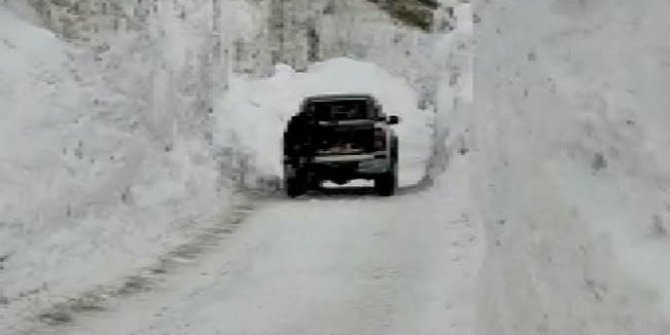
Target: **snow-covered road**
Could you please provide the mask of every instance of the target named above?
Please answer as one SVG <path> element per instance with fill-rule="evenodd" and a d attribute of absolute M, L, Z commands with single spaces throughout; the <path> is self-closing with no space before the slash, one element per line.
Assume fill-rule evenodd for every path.
<path fill-rule="evenodd" d="M 89 334 L 292 334 L 469 334 L 474 332 L 476 278 L 483 253 L 483 239 L 479 221 L 467 206 L 467 178 L 443 179 L 432 188 L 391 198 L 382 198 L 371 195 L 313 195 L 293 200 L 276 199 L 268 202 L 246 220 L 226 241 L 197 260 L 165 275 L 152 290 L 118 300 L 104 311 L 74 316 L 74 321 L 68 326 L 44 328 L 46 333 Z"/>

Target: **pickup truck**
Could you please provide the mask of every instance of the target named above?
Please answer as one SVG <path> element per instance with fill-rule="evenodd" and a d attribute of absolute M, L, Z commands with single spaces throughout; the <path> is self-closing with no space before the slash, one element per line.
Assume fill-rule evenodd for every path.
<path fill-rule="evenodd" d="M 371 95 L 357 95 L 323 95 L 308 97 L 302 102 L 299 112 L 290 119 L 284 132 L 283 145 L 284 187 L 288 196 L 296 197 L 312 189 L 318 189 L 323 181 L 330 181 L 339 185 L 343 185 L 354 179 L 366 179 L 373 180 L 375 189 L 378 194 L 385 196 L 393 195 L 397 187 L 398 138 L 390 126 L 400 122 L 399 116 L 386 116 L 377 100 Z"/>

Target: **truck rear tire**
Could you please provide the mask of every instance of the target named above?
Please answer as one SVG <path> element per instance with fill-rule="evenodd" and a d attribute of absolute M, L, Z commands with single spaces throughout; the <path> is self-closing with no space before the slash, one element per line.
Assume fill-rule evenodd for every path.
<path fill-rule="evenodd" d="M 379 176 L 374 180 L 374 184 L 375 190 L 379 195 L 384 196 L 390 196 L 394 195 L 397 185 L 397 175 L 395 169 L 392 170 Z"/>
<path fill-rule="evenodd" d="M 317 190 L 321 188 L 321 179 L 320 179 L 316 176 L 313 175 L 309 177 L 307 183 L 307 188 L 310 190 Z"/>
<path fill-rule="evenodd" d="M 375 190 L 379 195 L 384 196 L 390 196 L 394 195 L 397 188 L 398 172 L 398 153 L 397 138 L 394 138 L 392 143 L 391 150 L 391 167 L 389 171 L 375 178 L 374 182 Z"/>
<path fill-rule="evenodd" d="M 296 197 L 306 192 L 306 179 L 303 172 L 289 164 L 286 164 L 284 172 L 284 186 L 287 196 L 292 197 Z"/>
<path fill-rule="evenodd" d="M 304 185 L 294 178 L 291 178 L 286 180 L 285 185 L 287 197 L 288 196 L 292 198 L 302 195 L 305 192 Z"/>

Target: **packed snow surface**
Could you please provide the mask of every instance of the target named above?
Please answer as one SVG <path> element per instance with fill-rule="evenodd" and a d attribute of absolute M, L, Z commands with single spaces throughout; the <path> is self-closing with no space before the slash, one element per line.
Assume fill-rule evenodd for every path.
<path fill-rule="evenodd" d="M 105 335 L 144 334 L 225 334 L 230 335 L 275 334 L 280 335 L 343 334 L 398 334 L 474 334 L 477 312 L 475 303 L 478 273 L 484 246 L 480 221 L 469 200 L 468 160 L 464 156 L 453 162 L 452 169 L 428 190 L 382 199 L 372 193 L 315 195 L 294 200 L 274 200 L 267 202 L 241 225 L 231 238 L 202 258 L 163 278 L 151 292 L 126 299 L 102 312 L 80 318 L 74 327 L 33 329 L 33 334 L 94 334 Z"/>

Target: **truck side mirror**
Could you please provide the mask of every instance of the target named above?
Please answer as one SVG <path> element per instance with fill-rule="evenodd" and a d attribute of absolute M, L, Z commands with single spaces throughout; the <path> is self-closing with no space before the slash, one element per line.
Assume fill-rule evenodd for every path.
<path fill-rule="evenodd" d="M 387 123 L 390 125 L 395 125 L 399 123 L 400 123 L 400 117 L 396 115 L 392 115 L 388 117 Z"/>

